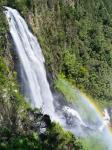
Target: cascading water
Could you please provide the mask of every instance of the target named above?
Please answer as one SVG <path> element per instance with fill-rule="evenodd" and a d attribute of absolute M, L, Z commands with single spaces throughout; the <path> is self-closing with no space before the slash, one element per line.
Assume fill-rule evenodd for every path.
<path fill-rule="evenodd" d="M 42 54 L 41 49 L 36 38 L 29 30 L 27 25 L 24 20 L 17 11 L 11 8 L 7 7 L 6 6 L 7 11 L 5 12 L 9 23 L 10 31 L 12 37 L 15 45 L 16 49 L 15 49 L 20 61 L 21 67 L 21 77 L 22 79 L 25 84 L 23 88 L 26 99 L 31 102 L 31 104 L 33 107 L 42 108 L 43 113 L 49 114 L 50 116 L 54 118 L 54 113 L 53 98 L 50 90 L 49 85 L 46 78 L 46 74 L 44 66 L 44 58 Z"/>
<path fill-rule="evenodd" d="M 92 135 L 99 137 L 102 143 L 105 141 L 106 143 L 106 149 L 103 150 L 112 150 L 112 136 L 107 127 L 103 126 L 102 127 L 103 121 L 103 120 L 99 114 L 97 112 L 94 106 L 77 90 L 77 91 L 73 90 L 73 94 L 77 93 L 77 101 L 75 101 L 75 104 L 69 105 L 71 104 L 62 105 L 57 101 L 58 102 L 54 103 L 58 105 L 54 106 L 52 93 L 51 93 L 49 85 L 46 77 L 46 73 L 44 65 L 44 58 L 42 54 L 41 49 L 35 36 L 29 30 L 27 25 L 24 20 L 16 10 L 8 7 L 5 7 L 6 11 L 5 12 L 9 25 L 11 35 L 14 42 L 15 48 L 15 50 L 18 56 L 20 63 L 21 69 L 20 67 L 20 72 L 23 85 L 23 89 L 26 100 L 27 100 L 31 103 L 32 107 L 34 107 L 41 108 L 44 114 L 46 114 L 50 115 L 52 120 L 59 121 L 62 126 L 66 129 L 72 131 L 72 133 L 74 133 L 78 136 L 86 137 L 86 138 Z M 100 128 L 102 128 L 102 131 L 100 131 Z M 57 111 L 57 106 L 59 107 Z"/>

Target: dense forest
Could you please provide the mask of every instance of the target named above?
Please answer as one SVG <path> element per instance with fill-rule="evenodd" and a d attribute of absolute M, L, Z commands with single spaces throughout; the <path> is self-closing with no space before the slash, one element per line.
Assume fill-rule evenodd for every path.
<path fill-rule="evenodd" d="M 43 115 L 40 110 L 34 109 L 36 110 L 31 109 L 29 105 L 21 94 L 16 70 L 15 61 L 17 61 L 13 50 L 14 46 L 10 36 L 8 24 L 4 12 L 5 8 L 2 6 L 8 6 L 17 9 L 27 22 L 31 30 L 37 37 L 41 46 L 46 61 L 45 63 L 46 69 L 49 73 L 52 79 L 51 80 L 53 88 L 64 93 L 61 87 L 62 86 L 60 82 L 63 78 L 82 91 L 94 99 L 98 103 L 103 104 L 103 107 L 112 105 L 112 83 L 111 79 L 112 73 L 112 11 L 111 13 L 112 5 L 111 0 L 31 0 L 0 0 L 0 150 L 34 150 L 82 150 L 87 149 L 81 142 L 79 138 L 77 138 L 69 132 L 64 131 L 58 123 L 51 122 L 49 115 Z M 46 130 L 43 135 L 40 131 L 43 126 L 43 123 Z M 35 126 L 38 121 L 39 126 Z"/>

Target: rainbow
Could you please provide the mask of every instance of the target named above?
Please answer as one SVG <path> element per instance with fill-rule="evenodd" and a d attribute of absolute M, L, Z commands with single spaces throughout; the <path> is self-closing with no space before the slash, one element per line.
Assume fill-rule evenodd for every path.
<path fill-rule="evenodd" d="M 102 120 L 103 120 L 103 115 L 102 110 L 99 105 L 94 101 L 96 100 L 93 100 L 90 96 L 86 96 L 88 95 L 86 94 L 81 91 L 81 95 L 86 98 L 86 99 L 94 108 L 99 115 Z M 112 134 L 112 127 L 108 126 L 107 127 L 111 134 Z"/>

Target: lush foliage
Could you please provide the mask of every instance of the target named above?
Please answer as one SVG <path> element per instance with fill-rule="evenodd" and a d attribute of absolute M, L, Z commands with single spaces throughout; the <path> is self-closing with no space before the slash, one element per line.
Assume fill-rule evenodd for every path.
<path fill-rule="evenodd" d="M 76 150 L 81 150 L 85 149 L 80 143 L 80 141 L 74 137 L 71 133 L 67 132 L 66 132 L 63 130 L 62 129 L 57 123 L 57 125 L 55 124 L 51 124 L 53 125 L 49 128 L 51 129 L 48 129 L 44 138 L 44 140 L 42 146 L 42 150 L 44 149 L 55 150 L 69 150 L 67 149 L 73 150 L 71 149 Z"/>
<path fill-rule="evenodd" d="M 96 99 L 102 100 L 106 100 L 110 101 L 112 98 L 111 78 L 112 74 L 112 44 L 111 40 L 112 36 L 111 31 L 112 33 L 111 9 L 107 9 L 112 7 L 108 0 L 94 0 L 88 1 L 83 0 L 69 1 L 71 0 L 65 1 L 64 0 L 60 1 L 46 0 L 45 2 L 38 0 L 33 0 L 34 4 L 32 8 L 32 16 L 30 13 L 30 22 L 34 32 L 37 34 L 39 40 L 45 56 L 47 68 L 55 75 L 60 72 L 64 74 L 68 79 L 74 80 L 75 85 L 92 96 Z M 31 18 L 34 14 L 34 19 Z"/>
<path fill-rule="evenodd" d="M 21 13 L 22 14 L 27 15 L 28 11 L 29 8 L 30 10 L 31 5 L 31 1 L 29 0 L 0 0 L 0 6 L 9 6 L 15 8 L 17 8 Z"/>
<path fill-rule="evenodd" d="M 0 149 L 3 150 L 44 150 L 48 149 L 51 150 L 74 150 L 87 150 L 81 144 L 81 142 L 70 133 L 69 132 L 65 132 L 58 124 L 52 123 L 51 124 L 50 118 L 46 115 L 44 115 L 44 116 L 37 111 L 28 109 L 26 113 L 27 114 L 22 122 L 21 126 L 22 126 L 24 130 L 21 131 L 23 132 L 18 132 L 18 130 L 15 131 L 17 132 L 14 132 L 8 128 L 3 128 L 2 126 L 0 134 L 1 135 L 0 140 Z M 44 132 L 41 133 L 41 129 L 44 129 Z"/>

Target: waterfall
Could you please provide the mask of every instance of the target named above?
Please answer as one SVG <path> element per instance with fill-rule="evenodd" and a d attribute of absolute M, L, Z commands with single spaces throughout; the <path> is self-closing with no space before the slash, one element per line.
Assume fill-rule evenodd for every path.
<path fill-rule="evenodd" d="M 8 7 L 4 7 L 8 10 L 4 12 L 5 13 L 8 20 L 11 35 L 14 42 L 15 48 L 15 50 L 19 58 L 21 68 L 20 68 L 22 83 L 24 83 L 23 89 L 25 96 L 26 100 L 27 100 L 31 103 L 32 107 L 41 108 L 44 114 L 49 114 L 53 119 L 54 117 L 54 112 L 53 99 L 48 82 L 46 77 L 46 73 L 44 65 L 44 58 L 40 47 L 38 42 L 36 38 L 30 31 L 25 21 L 24 20 L 16 10 Z"/>
<path fill-rule="evenodd" d="M 103 123 L 103 119 L 98 113 L 93 104 L 89 102 L 88 98 L 83 95 L 82 94 L 79 90 L 75 90 L 73 89 L 71 93 L 76 94 L 76 99 L 78 100 L 73 103 L 75 104 L 61 104 L 59 100 L 55 102 L 55 106 L 53 102 L 53 101 L 57 99 L 57 95 L 53 97 L 47 80 L 46 73 L 44 65 L 45 61 L 40 47 L 38 42 L 36 38 L 30 31 L 28 28 L 28 26 L 17 10 L 7 7 L 5 7 L 5 12 L 9 25 L 10 33 L 12 37 L 14 43 L 15 49 L 14 49 L 19 59 L 20 67 L 20 72 L 22 83 L 22 89 L 26 100 L 30 103 L 32 107 L 42 109 L 43 114 L 47 114 L 50 115 L 51 119 L 59 122 L 65 129 L 70 131 L 76 135 L 81 136 L 85 138 L 91 139 L 95 137 L 98 140 L 100 140 L 101 144 L 105 144 L 106 148 L 106 149 L 103 150 L 112 150 L 112 135 L 109 130 Z M 101 131 L 99 130 L 101 127 Z M 92 139 L 91 142 L 93 142 Z M 107 126 L 107 121 L 106 124 Z"/>

